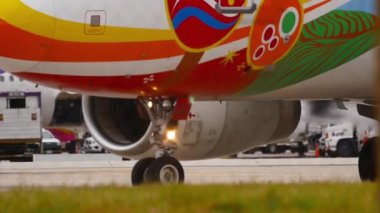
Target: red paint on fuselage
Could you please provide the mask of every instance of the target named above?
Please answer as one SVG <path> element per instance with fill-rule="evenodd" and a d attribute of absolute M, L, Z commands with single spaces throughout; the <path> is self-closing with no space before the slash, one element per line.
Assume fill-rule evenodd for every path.
<path fill-rule="evenodd" d="M 189 77 L 181 81 L 173 82 L 169 90 L 178 93 L 191 94 L 198 97 L 205 95 L 208 97 L 222 96 L 231 94 L 247 86 L 257 78 L 259 72 L 251 70 L 246 63 L 246 50 L 241 50 L 243 51 L 236 52 L 232 62 L 226 61 L 226 59 L 222 58 L 198 65 L 191 73 Z"/>
<path fill-rule="evenodd" d="M 38 82 L 44 85 L 60 89 L 71 91 L 77 91 L 94 94 L 95 93 L 119 96 L 124 93 L 127 96 L 137 96 L 168 95 L 185 96 L 190 95 L 201 98 L 216 98 L 214 97 L 229 95 L 247 86 L 257 78 L 258 73 L 251 70 L 247 67 L 245 59 L 245 50 L 237 52 L 232 62 L 226 62 L 224 58 L 220 58 L 215 60 L 198 65 L 190 74 L 186 79 L 176 79 L 172 77 L 176 75 L 175 71 L 170 71 L 152 75 L 126 76 L 107 77 L 85 76 L 70 76 L 32 73 L 24 72 L 15 74 L 20 77 L 31 81 Z M 145 80 L 153 77 L 154 80 L 150 81 Z M 167 79 L 173 79 L 168 83 Z"/>

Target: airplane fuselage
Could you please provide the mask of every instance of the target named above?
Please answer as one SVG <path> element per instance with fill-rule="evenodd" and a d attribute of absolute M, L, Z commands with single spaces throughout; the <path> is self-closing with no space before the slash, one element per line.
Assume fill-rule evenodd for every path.
<path fill-rule="evenodd" d="M 273 92 L 282 90 L 336 70 L 349 63 L 345 70 L 352 73 L 360 66 L 362 75 L 371 75 L 375 61 L 372 59 L 376 45 L 375 25 L 378 19 L 371 11 L 373 0 L 366 1 L 359 7 L 354 4 L 356 0 L 318 0 L 258 1 L 258 9 L 252 14 L 220 14 L 214 8 L 215 0 L 167 0 L 163 1 L 151 0 L 130 1 L 120 0 L 107 1 L 101 0 L 7 0 L 0 4 L 0 68 L 32 81 L 55 88 L 100 96 L 123 97 L 151 96 L 158 95 L 191 96 L 204 99 L 248 99 L 264 94 L 271 94 L 265 97 L 277 98 Z M 337 91 L 339 95 L 329 94 L 334 98 L 368 98 L 372 93 L 366 89 L 358 93 Z M 245 7 L 251 1 L 238 0 L 225 2 L 226 6 Z M 306 96 L 313 87 L 304 92 L 302 87 L 296 95 L 289 95 L 289 98 Z M 359 84 L 371 85 L 370 78 L 366 78 Z M 327 98 L 317 92 L 312 98 Z M 356 79 L 352 76 L 342 76 L 343 79 L 351 78 L 353 83 Z"/>

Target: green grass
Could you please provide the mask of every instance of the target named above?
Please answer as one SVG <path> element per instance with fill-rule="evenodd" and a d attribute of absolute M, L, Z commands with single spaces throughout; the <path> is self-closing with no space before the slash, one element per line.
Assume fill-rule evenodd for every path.
<path fill-rule="evenodd" d="M 375 212 L 379 201 L 376 196 L 376 184 L 341 184 L 319 183 L 317 184 L 291 184 L 287 185 L 277 184 L 225 185 L 197 186 L 182 185 L 172 186 L 116 187 L 117 186 L 98 187 L 42 189 L 36 188 L 21 188 L 8 191 L 0 192 L 0 212 L 52 212 L 56 213 L 61 212 L 187 212 L 285 212 L 356 212 L 360 213 Z"/>

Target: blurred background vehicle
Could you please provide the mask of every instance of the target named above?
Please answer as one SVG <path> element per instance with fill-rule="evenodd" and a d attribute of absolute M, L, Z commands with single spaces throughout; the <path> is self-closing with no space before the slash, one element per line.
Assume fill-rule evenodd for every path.
<path fill-rule="evenodd" d="M 81 149 L 81 153 L 105 153 L 105 149 L 101 147 L 97 141 L 92 137 L 87 137 L 84 141 Z"/>
<path fill-rule="evenodd" d="M 21 161 L 33 161 L 33 153 L 39 152 L 39 149 L 41 141 L 41 117 L 41 93 L 37 92 L 14 91 L 10 92 L 0 92 L 0 160 Z"/>
<path fill-rule="evenodd" d="M 41 152 L 45 154 L 57 153 L 61 153 L 61 145 L 60 140 L 57 139 L 49 130 L 43 129 L 42 130 L 42 145 Z"/>

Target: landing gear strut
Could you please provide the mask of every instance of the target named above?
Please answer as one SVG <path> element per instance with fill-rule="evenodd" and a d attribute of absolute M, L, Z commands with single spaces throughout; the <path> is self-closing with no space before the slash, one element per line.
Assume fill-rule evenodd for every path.
<path fill-rule="evenodd" d="M 158 97 L 156 98 L 141 98 L 140 102 L 146 109 L 153 125 L 153 129 L 150 138 L 150 143 L 156 147 L 156 158 L 146 158 L 137 162 L 132 171 L 132 185 L 139 185 L 145 183 L 159 183 L 163 184 L 180 183 L 184 182 L 184 171 L 182 166 L 179 161 L 171 156 L 177 148 L 176 142 L 166 140 L 165 135 L 165 131 L 166 131 L 173 114 L 175 102 L 175 99 Z"/>
<path fill-rule="evenodd" d="M 362 181 L 375 181 L 377 177 L 376 166 L 376 157 L 375 153 L 377 142 L 377 138 L 371 138 L 362 148 L 359 155 L 359 161 L 358 165 L 360 177 Z"/>

